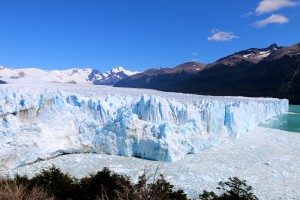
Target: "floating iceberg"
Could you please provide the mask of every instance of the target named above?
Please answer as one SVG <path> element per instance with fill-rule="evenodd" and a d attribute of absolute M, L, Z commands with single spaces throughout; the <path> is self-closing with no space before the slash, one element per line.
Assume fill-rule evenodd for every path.
<path fill-rule="evenodd" d="M 236 138 L 254 127 L 261 122 L 288 110 L 288 101 L 270 98 L 220 97 L 215 97 L 170 93 L 149 90 L 103 87 L 53 85 L 49 84 L 44 86 L 29 86 L 25 87 L 8 85 L 0 87 L 0 169 L 11 169 L 29 163 L 51 158 L 62 154 L 91 152 L 92 153 L 105 153 L 114 155 L 139 157 L 147 159 L 165 161 L 174 161 L 179 160 L 187 154 L 193 154 L 212 145 L 220 144 L 225 140 Z"/>

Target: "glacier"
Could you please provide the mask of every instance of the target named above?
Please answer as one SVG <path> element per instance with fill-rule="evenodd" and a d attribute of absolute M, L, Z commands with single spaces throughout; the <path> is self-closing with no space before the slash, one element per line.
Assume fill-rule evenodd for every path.
<path fill-rule="evenodd" d="M 188 154 L 195 154 L 204 149 L 217 144 L 221 145 L 224 141 L 236 138 L 256 127 L 259 123 L 288 110 L 288 99 L 229 97 L 216 97 L 162 92 L 142 89 L 117 88 L 100 86 L 88 86 L 56 84 L 22 85 L 5 85 L 0 87 L 0 170 L 13 169 L 26 164 L 55 157 L 63 154 L 84 153 L 104 153 L 114 155 L 139 157 L 152 160 L 165 161 L 178 161 Z"/>

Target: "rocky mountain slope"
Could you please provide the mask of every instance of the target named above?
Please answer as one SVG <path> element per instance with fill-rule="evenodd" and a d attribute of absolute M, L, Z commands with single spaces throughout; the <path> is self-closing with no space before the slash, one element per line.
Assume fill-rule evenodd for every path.
<path fill-rule="evenodd" d="M 240 51 L 233 54 L 220 59 L 213 63 L 208 65 L 208 69 L 209 67 L 213 67 L 221 64 L 224 65 L 230 66 L 234 66 L 242 62 L 247 62 L 255 64 L 265 59 L 271 54 L 272 54 L 283 47 L 279 47 L 275 44 L 273 44 L 266 48 L 252 48 L 245 50 Z"/>
<path fill-rule="evenodd" d="M 167 90 L 178 82 L 182 80 L 184 80 L 193 74 L 195 74 L 204 69 L 208 65 L 204 64 L 195 62 L 188 62 L 177 66 L 173 68 L 164 68 L 154 69 L 156 68 L 149 69 L 141 73 L 136 74 L 124 79 L 120 81 L 115 84 L 116 87 L 123 87 L 144 88 L 149 88 L 162 90 L 169 91 Z"/>
<path fill-rule="evenodd" d="M 195 73 L 191 73 L 184 71 L 170 74 L 166 73 L 162 73 L 158 75 L 152 75 L 144 76 L 138 74 L 120 81 L 114 86 L 119 87 L 138 87 L 148 88 L 166 91 L 171 91 L 207 95 L 214 95 L 237 96 L 272 97 L 285 98 L 289 99 L 291 104 L 300 104 L 300 43 L 286 47 L 279 47 L 275 44 L 265 48 L 253 48 L 238 52 L 218 60 L 216 62 L 209 64 L 204 68 Z"/>

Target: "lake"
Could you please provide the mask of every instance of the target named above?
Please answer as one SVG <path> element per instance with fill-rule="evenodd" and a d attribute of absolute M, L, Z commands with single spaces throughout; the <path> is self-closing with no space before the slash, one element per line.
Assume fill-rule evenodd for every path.
<path fill-rule="evenodd" d="M 294 132 L 300 132 L 300 105 L 290 105 L 289 108 L 289 112 L 281 114 L 281 115 L 274 117 L 260 124 L 260 126 L 268 128 L 273 128 L 287 131 Z"/>

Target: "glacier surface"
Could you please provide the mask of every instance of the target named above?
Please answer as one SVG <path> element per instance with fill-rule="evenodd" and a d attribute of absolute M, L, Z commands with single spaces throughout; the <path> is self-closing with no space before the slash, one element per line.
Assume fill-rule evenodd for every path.
<path fill-rule="evenodd" d="M 166 180 L 170 182 L 177 189 L 183 189 L 191 199 L 199 199 L 199 193 L 204 190 L 211 191 L 215 191 L 218 181 L 226 181 L 228 177 L 238 177 L 242 180 L 247 180 L 247 185 L 252 185 L 254 194 L 261 200 L 300 200 L 300 159 L 299 155 L 300 149 L 300 134 L 273 129 L 264 128 L 257 126 L 242 137 L 228 141 L 212 148 L 209 148 L 196 154 L 189 154 L 179 161 L 173 162 L 165 162 L 140 159 L 133 157 L 128 157 L 100 154 L 93 154 L 89 153 L 81 154 L 71 154 L 59 156 L 55 158 L 19 167 L 15 169 L 11 170 L 0 171 L 0 175 L 14 177 L 15 174 L 25 175 L 29 177 L 33 177 L 43 169 L 53 166 L 59 167 L 65 173 L 67 173 L 77 178 L 81 178 L 97 172 L 106 167 L 117 173 L 129 176 L 132 182 L 137 183 L 138 177 L 146 171 L 151 182 L 158 166 L 159 170 L 156 174 L 163 174 Z"/>
<path fill-rule="evenodd" d="M 22 165 L 70 153 L 105 153 L 113 155 L 132 156 L 153 160 L 166 161 L 174 161 L 182 159 L 186 154 L 193 154 L 212 145 L 220 144 L 226 140 L 236 138 L 253 128 L 259 123 L 288 110 L 288 101 L 270 98 L 222 97 L 215 97 L 161 92 L 151 90 L 120 88 L 97 86 L 77 86 L 58 84 L 32 85 L 21 85 L 6 85 L 0 87 L 0 170 L 12 169 Z"/>

